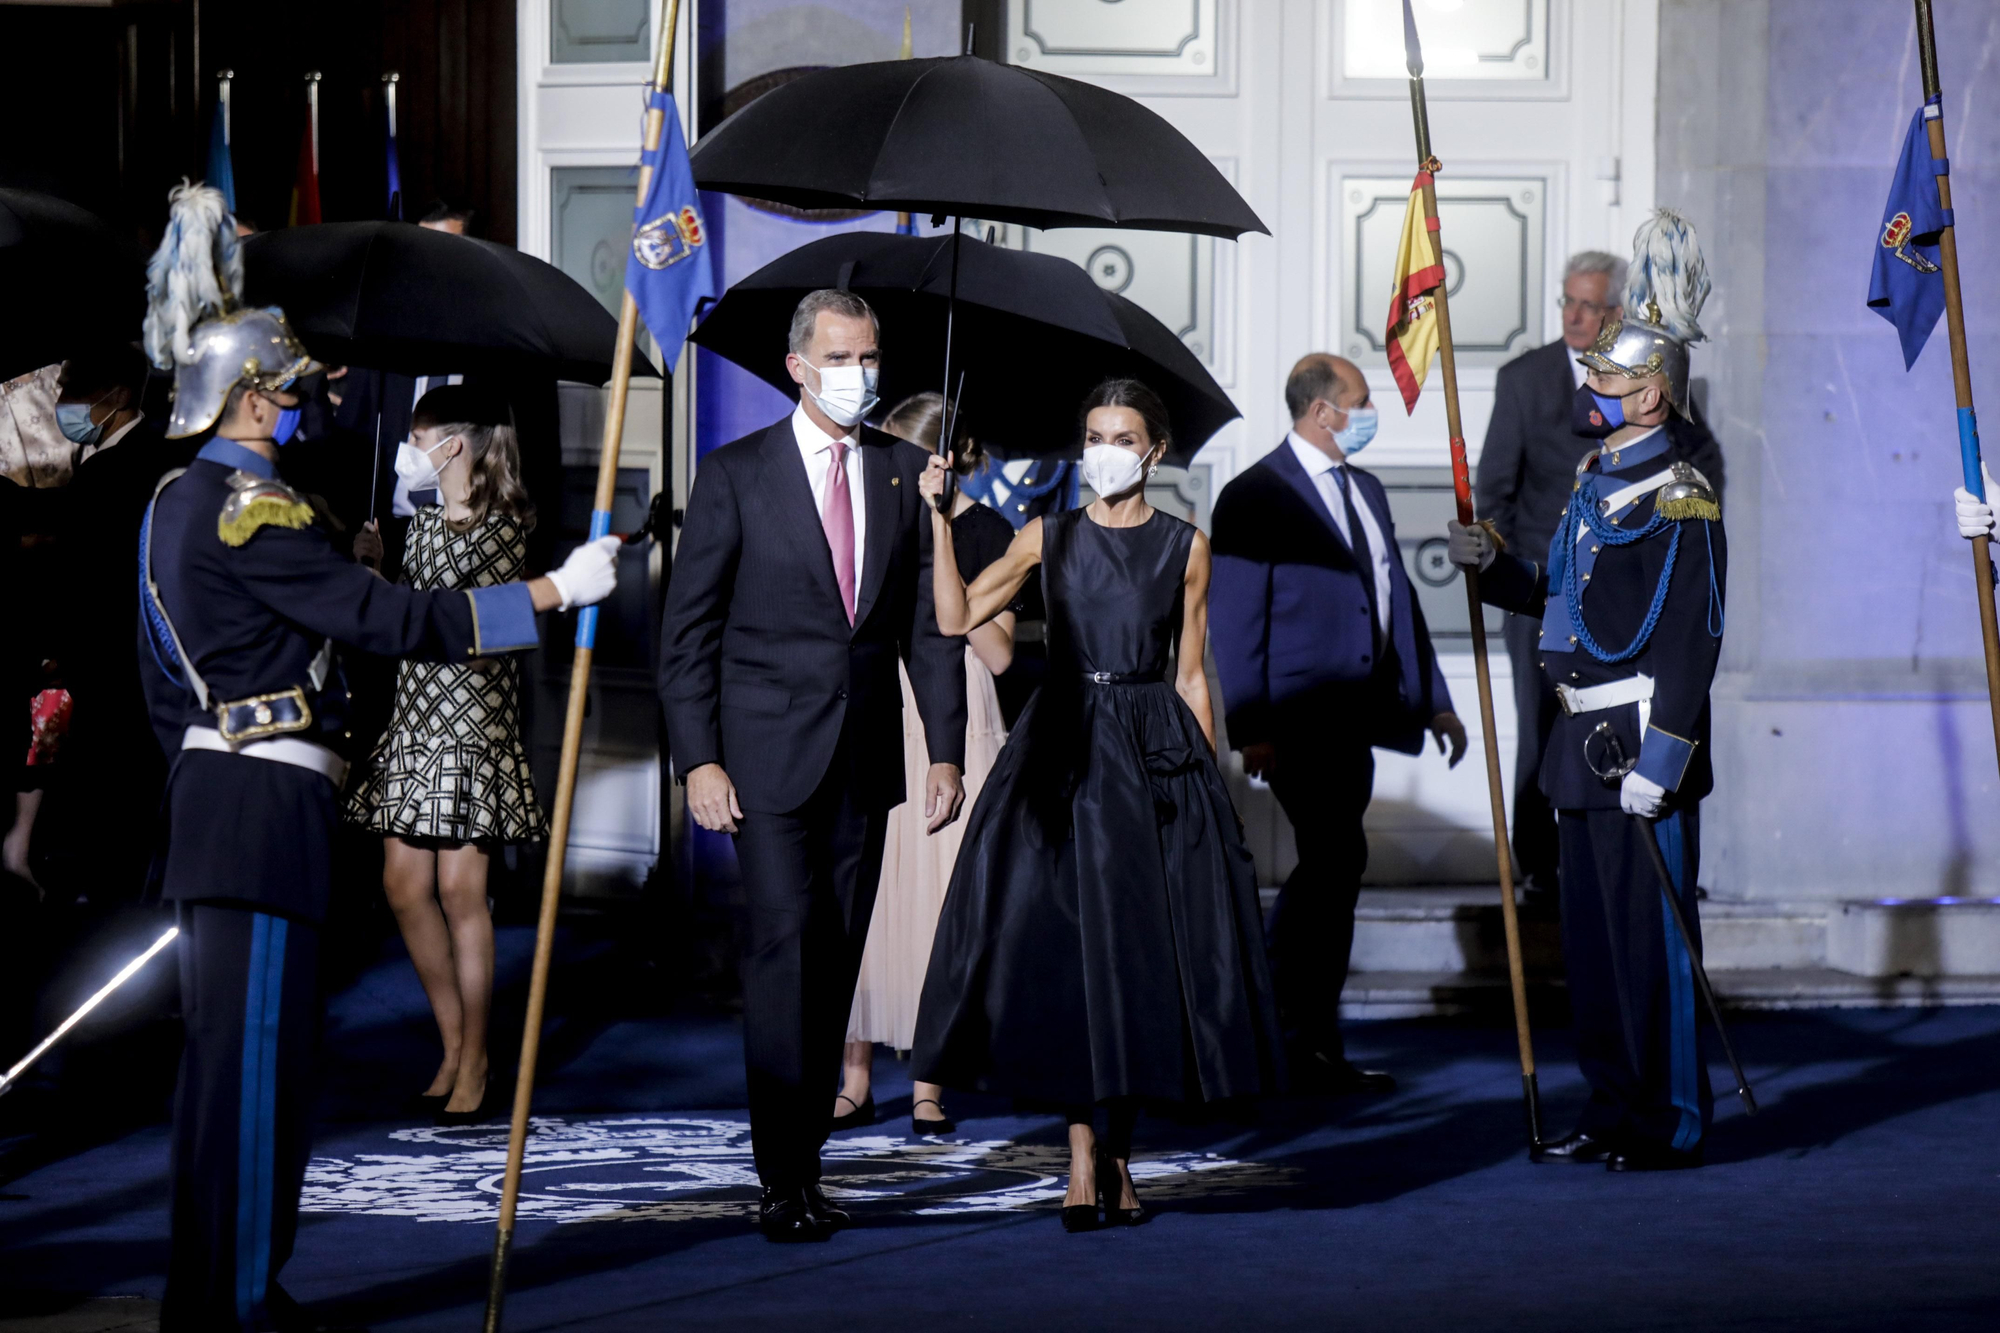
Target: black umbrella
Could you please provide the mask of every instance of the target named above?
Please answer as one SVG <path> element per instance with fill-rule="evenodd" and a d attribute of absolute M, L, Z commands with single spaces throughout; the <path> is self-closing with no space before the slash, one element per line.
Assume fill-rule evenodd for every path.
<path fill-rule="evenodd" d="M 690 157 L 698 186 L 810 208 L 848 206 L 979 218 L 1037 227 L 1108 226 L 1201 233 L 1228 239 L 1267 228 L 1207 158 L 1163 118 L 1131 99 L 1091 84 L 966 56 L 842 65 L 808 74 L 759 97 L 702 138 Z M 955 286 L 947 279 L 941 384 L 953 377 Z"/>
<path fill-rule="evenodd" d="M 1204 154 L 1160 116 L 1135 101 L 1092 84 L 964 56 L 842 65 L 808 74 L 757 98 L 702 138 L 690 156 L 698 186 L 809 208 L 856 207 L 973 217 L 1037 227 L 1108 226 L 1202 233 L 1228 239 L 1267 228 Z"/>
<path fill-rule="evenodd" d="M 4 293 L 8 316 L 0 325 L 0 379 L 7 379 L 65 359 L 82 350 L 110 342 L 133 343 L 139 338 L 145 302 L 145 255 L 135 240 L 122 234 L 86 210 L 49 195 L 27 190 L 0 189 L 0 293 Z"/>
<path fill-rule="evenodd" d="M 1106 376 L 1129 375 L 1142 379 L 1166 400 L 1174 433 L 1167 462 L 1183 466 L 1220 427 L 1240 414 L 1198 359 L 1167 326 L 1132 302 L 1096 286 L 1085 271 L 1068 260 L 965 239 L 957 260 L 955 358 L 975 371 L 967 378 L 962 410 L 974 434 L 1003 453 L 1059 455 L 1079 448 L 1077 411 L 1087 391 Z M 786 392 L 796 392 L 784 366 L 789 319 L 800 298 L 814 289 L 843 286 L 865 297 L 881 316 L 884 357 L 881 390 L 885 404 L 941 384 L 945 354 L 943 339 L 950 285 L 952 238 L 857 232 L 830 236 L 798 248 L 733 285 L 702 322 L 692 339 Z"/>
<path fill-rule="evenodd" d="M 414 375 L 534 369 L 576 382 L 601 383 L 610 377 L 618 322 L 590 292 L 557 268 L 510 247 L 397 222 L 372 221 L 301 226 L 252 236 L 245 242 L 245 298 L 251 304 L 280 306 L 310 351 L 322 361 Z M 658 375 L 649 362 L 635 354 L 634 374 Z"/>

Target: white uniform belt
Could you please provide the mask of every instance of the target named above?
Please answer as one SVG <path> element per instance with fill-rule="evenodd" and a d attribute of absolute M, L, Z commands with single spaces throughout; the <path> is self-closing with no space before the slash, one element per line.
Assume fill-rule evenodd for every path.
<path fill-rule="evenodd" d="M 1573 716 L 1604 710 L 1628 704 L 1649 701 L 1654 695 L 1654 680 L 1645 674 L 1580 689 L 1559 683 L 1554 687 L 1566 715 Z"/>
<path fill-rule="evenodd" d="M 204 750 L 233 754 L 300 767 L 322 774 L 338 788 L 343 784 L 349 766 L 348 762 L 323 745 L 293 737 L 276 737 L 250 741 L 231 746 L 215 728 L 189 725 L 184 734 L 182 750 Z"/>

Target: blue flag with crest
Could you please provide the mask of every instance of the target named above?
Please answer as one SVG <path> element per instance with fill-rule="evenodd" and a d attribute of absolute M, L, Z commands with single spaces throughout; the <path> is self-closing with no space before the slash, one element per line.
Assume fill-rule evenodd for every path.
<path fill-rule="evenodd" d="M 669 93 L 656 89 L 650 93 L 648 109 L 662 109 L 664 117 L 659 148 L 643 159 L 652 169 L 644 202 L 635 211 L 633 236 L 626 272 L 626 284 L 642 318 L 660 346 L 664 372 L 671 373 L 678 360 L 691 321 L 703 302 L 719 294 L 713 251 L 703 218 L 674 101 Z"/>
<path fill-rule="evenodd" d="M 1873 269 L 1867 303 L 1897 328 L 1907 369 L 1913 366 L 1945 307 L 1944 285 L 1939 259 L 1938 234 L 1952 221 L 1941 207 L 1936 176 L 1947 174 L 1947 161 L 1932 159 L 1925 123 L 1930 103 L 1913 114 L 1873 250 Z"/>

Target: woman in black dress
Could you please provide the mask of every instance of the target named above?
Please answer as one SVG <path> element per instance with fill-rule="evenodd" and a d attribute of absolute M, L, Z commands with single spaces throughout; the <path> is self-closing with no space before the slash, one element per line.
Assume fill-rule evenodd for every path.
<path fill-rule="evenodd" d="M 1104 382 L 1084 402 L 1084 478 L 1101 497 L 1087 507 L 1033 521 L 968 588 L 958 574 L 949 525 L 934 511 L 934 595 L 941 630 L 961 636 L 1003 610 L 1039 564 L 1048 611 L 1049 675 L 1012 734 L 972 812 L 939 922 L 918 1016 L 914 1073 L 926 1081 L 1050 1102 L 1069 1108 L 1071 1167 L 1062 1220 L 1070 1231 L 1097 1226 L 1100 1188 L 1107 1222 L 1131 1225 L 1143 1218 L 1127 1163 L 1140 1102 L 1207 1102 L 1272 1092 L 1280 1076 L 1279 1036 L 1265 957 L 1253 864 L 1213 755 L 1213 717 L 1203 665 L 1210 566 L 1208 541 L 1193 527 L 1146 504 L 1143 483 L 1169 444 L 1165 407 L 1134 379 Z M 942 493 L 946 462 L 935 458 L 921 488 L 928 497 Z M 1108 1133 L 1100 1146 L 1092 1120 L 1096 1104 L 1108 1106 Z"/>

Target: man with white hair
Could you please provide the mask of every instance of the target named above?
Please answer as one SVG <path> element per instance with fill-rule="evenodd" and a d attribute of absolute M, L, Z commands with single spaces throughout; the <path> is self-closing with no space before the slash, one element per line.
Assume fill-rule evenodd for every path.
<path fill-rule="evenodd" d="M 1490 520 L 1509 547 L 1530 560 L 1542 560 L 1571 493 L 1578 464 L 1597 442 L 1572 432 L 1571 403 L 1584 382 L 1584 367 L 1575 359 L 1592 345 L 1606 325 L 1622 318 L 1622 296 L 1627 284 L 1627 261 L 1602 250 L 1573 254 L 1566 266 L 1561 297 L 1562 337 L 1517 357 L 1498 371 L 1495 402 L 1477 469 L 1476 495 L 1479 517 Z M 1556 884 L 1557 832 L 1554 814 L 1536 782 L 1559 702 L 1535 655 L 1539 626 L 1533 617 L 1508 614 L 1503 633 L 1511 661 L 1517 717 L 1517 748 L 1513 793 L 1515 870 L 1529 903 L 1551 911 Z M 1721 448 L 1691 403 L 1691 417 L 1669 420 L 1670 461 L 1685 461 L 1699 470 L 1720 493 L 1725 475 Z"/>

